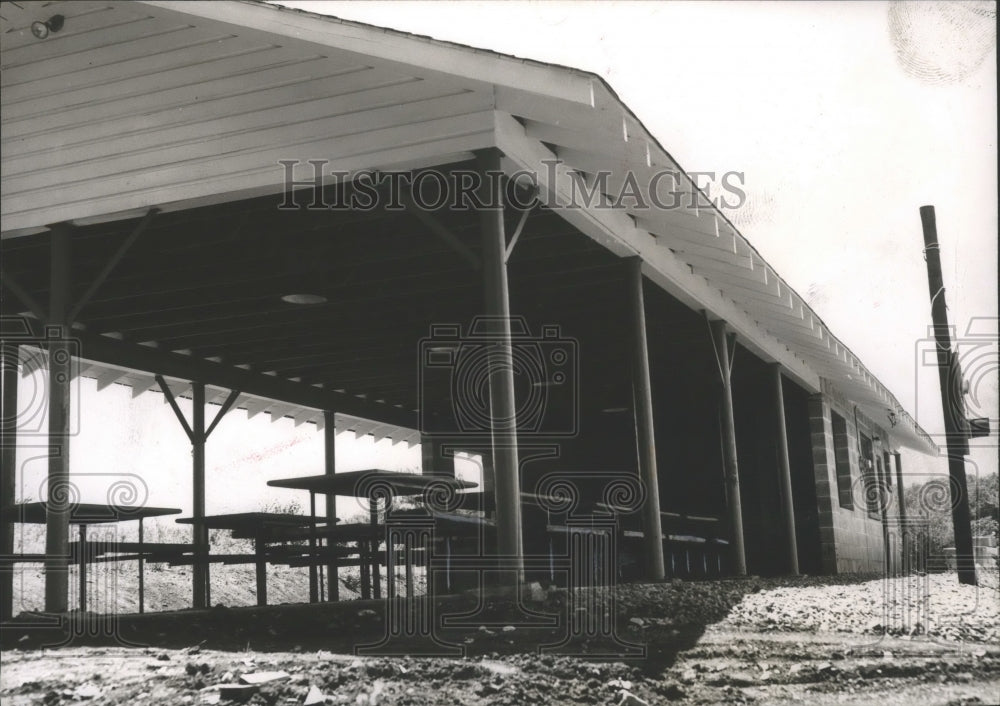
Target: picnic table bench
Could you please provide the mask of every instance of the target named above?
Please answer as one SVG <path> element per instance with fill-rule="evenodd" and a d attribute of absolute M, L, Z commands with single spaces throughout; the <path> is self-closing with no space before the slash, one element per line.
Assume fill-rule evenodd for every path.
<path fill-rule="evenodd" d="M 96 562 L 136 560 L 138 564 L 138 608 L 140 613 L 144 612 L 144 565 L 146 561 L 161 561 L 177 553 L 192 549 L 191 545 L 162 545 L 144 542 L 144 519 L 181 513 L 181 509 L 149 506 L 131 506 L 103 503 L 69 503 L 67 507 L 70 523 L 78 526 L 79 540 L 70 544 L 71 559 L 77 563 L 79 576 L 79 597 L 81 610 L 87 610 L 87 564 Z M 138 541 L 134 543 L 118 542 L 87 542 L 87 529 L 89 525 L 118 523 L 138 519 Z M 0 511 L 8 521 L 33 524 L 45 524 L 49 508 L 49 502 L 27 502 L 4 507 Z M 14 563 L 25 563 L 46 560 L 46 555 L 24 554 L 3 559 L 5 571 Z M 91 554 L 91 550 L 101 551 L 100 559 Z"/>
<path fill-rule="evenodd" d="M 318 517 L 314 515 L 307 516 L 287 513 L 257 512 L 240 512 L 208 516 L 198 519 L 191 517 L 177 519 L 176 522 L 183 524 L 199 524 L 210 529 L 229 530 L 234 538 L 253 540 L 254 550 L 252 557 L 243 555 L 228 555 L 224 558 L 208 555 L 203 559 L 229 564 L 254 563 L 256 568 L 256 588 L 257 602 L 259 606 L 267 605 L 267 544 L 284 530 L 308 528 L 311 530 L 319 521 L 328 522 L 337 522 L 336 518 Z M 195 556 L 192 561 L 200 560 Z"/>
<path fill-rule="evenodd" d="M 381 566 L 391 566 L 391 562 L 379 559 L 380 547 L 386 536 L 386 528 L 380 524 L 378 502 L 380 498 L 390 504 L 393 497 L 416 496 L 434 492 L 438 489 L 447 489 L 453 492 L 476 487 L 476 484 L 445 476 L 387 471 L 383 469 L 367 469 L 357 471 L 279 479 L 268 481 L 268 486 L 309 491 L 310 495 L 310 507 L 314 508 L 316 494 L 364 498 L 370 501 L 370 522 L 326 528 L 321 535 L 330 542 L 357 541 L 360 560 L 362 598 L 381 598 Z M 334 554 L 330 582 L 336 581 L 337 558 Z M 377 528 L 368 530 L 352 529 L 360 527 Z"/>

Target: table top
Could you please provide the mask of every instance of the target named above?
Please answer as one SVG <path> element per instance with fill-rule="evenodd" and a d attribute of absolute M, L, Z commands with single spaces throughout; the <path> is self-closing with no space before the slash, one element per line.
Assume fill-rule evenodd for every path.
<path fill-rule="evenodd" d="M 478 487 L 475 483 L 459 480 L 446 476 L 429 475 L 395 472 L 377 469 L 370 469 L 350 472 L 299 477 L 267 481 L 269 486 L 305 490 L 316 493 L 356 497 L 367 497 L 373 489 L 389 486 L 396 495 L 419 495 L 434 484 L 443 484 L 457 490 Z"/>
<path fill-rule="evenodd" d="M 473 510 L 491 512 L 496 510 L 496 500 L 494 491 L 463 493 L 457 496 L 456 509 Z M 556 509 L 568 506 L 564 498 L 554 495 L 541 495 L 533 492 L 521 491 L 518 495 L 523 506 L 531 506 L 541 508 L 551 508 Z"/>
<path fill-rule="evenodd" d="M 120 522 L 182 513 L 180 509 L 148 506 L 130 506 L 106 504 L 78 503 L 70 503 L 70 524 L 95 524 Z M 46 522 L 47 502 L 37 501 L 7 506 L 0 510 L 5 520 L 19 523 L 42 524 Z"/>
<path fill-rule="evenodd" d="M 207 516 L 203 518 L 203 524 L 210 529 L 221 529 L 237 531 L 250 531 L 261 528 L 278 527 L 307 527 L 315 522 L 324 523 L 329 522 L 328 518 L 321 516 L 313 516 L 284 513 L 258 512 L 242 512 Z M 196 519 L 192 517 L 177 518 L 176 522 L 184 524 L 194 524 Z M 340 521 L 334 517 L 333 522 Z"/>
<path fill-rule="evenodd" d="M 285 541 L 306 540 L 314 537 L 328 540 L 332 542 L 341 541 L 358 541 L 368 539 L 380 539 L 385 537 L 386 529 L 384 525 L 365 523 L 348 523 L 341 525 L 330 525 L 313 530 L 312 528 L 288 528 L 276 529 L 271 536 L 272 541 Z"/>
<path fill-rule="evenodd" d="M 418 523 L 422 520 L 433 522 L 436 536 L 458 536 L 467 534 L 474 535 L 484 530 L 496 527 L 496 521 L 476 515 L 467 515 L 445 512 L 428 512 L 422 509 L 408 509 L 394 512 L 390 518 L 389 525 L 404 528 L 408 527 L 410 521 Z"/>
<path fill-rule="evenodd" d="M 147 553 L 191 553 L 196 546 L 190 543 L 169 543 L 122 541 L 91 541 L 84 542 L 74 541 L 69 542 L 69 549 L 73 551 L 84 545 L 91 554 L 96 555 L 111 553 L 133 553 L 141 551 Z"/>

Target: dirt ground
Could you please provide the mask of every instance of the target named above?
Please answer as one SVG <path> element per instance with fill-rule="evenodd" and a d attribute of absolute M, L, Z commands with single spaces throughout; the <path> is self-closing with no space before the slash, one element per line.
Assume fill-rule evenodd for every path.
<path fill-rule="evenodd" d="M 3 704 L 225 704 L 240 700 L 253 704 L 617 704 L 635 706 L 645 703 L 976 704 L 1000 704 L 1000 647 L 996 639 L 998 594 L 994 587 L 958 587 L 953 575 L 919 583 L 930 595 L 907 595 L 896 583 L 855 578 L 675 582 L 621 587 L 606 604 L 593 595 L 539 594 L 518 607 L 501 599 L 450 599 L 436 604 L 437 613 L 458 616 L 460 624 L 434 630 L 439 642 L 385 639 L 400 622 L 378 602 L 181 612 L 123 618 L 116 627 L 119 637 L 156 646 L 127 648 L 101 636 L 77 636 L 60 648 L 43 647 L 53 635 L 29 626 L 4 630 L 0 698 Z M 898 621 L 907 601 L 922 605 L 925 612 Z M 354 647 L 381 641 L 373 656 L 357 656 Z M 882 596 L 883 605 L 857 605 L 863 596 Z M 439 656 L 418 657 L 392 654 L 421 651 Z M 261 682 L 230 691 L 243 681 Z"/>

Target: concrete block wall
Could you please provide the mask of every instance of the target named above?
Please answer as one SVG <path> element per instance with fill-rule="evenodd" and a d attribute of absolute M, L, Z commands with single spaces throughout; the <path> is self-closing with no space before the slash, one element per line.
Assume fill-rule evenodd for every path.
<path fill-rule="evenodd" d="M 813 451 L 813 466 L 816 488 L 820 542 L 821 566 L 824 573 L 867 573 L 882 572 L 885 563 L 883 531 L 881 516 L 871 517 L 866 500 L 866 491 L 871 491 L 862 477 L 860 462 L 859 431 L 873 441 L 873 453 L 881 460 L 884 451 L 892 452 L 886 431 L 858 411 L 825 379 L 822 392 L 809 398 L 810 431 Z M 838 484 L 833 426 L 834 412 L 844 418 L 847 436 L 846 448 L 851 471 L 850 494 L 838 492 Z M 890 522 L 898 513 L 893 492 L 888 495 L 890 502 L 887 511 Z M 843 507 L 841 503 L 849 498 L 852 507 Z M 884 474 L 892 469 L 883 469 Z"/>
<path fill-rule="evenodd" d="M 837 504 L 836 468 L 835 464 L 833 436 L 829 402 L 825 401 L 822 393 L 810 397 L 808 401 L 809 417 L 817 506 L 820 548 L 820 566 L 824 574 L 837 573 L 836 552 L 836 540 L 834 530 L 833 509 Z"/>

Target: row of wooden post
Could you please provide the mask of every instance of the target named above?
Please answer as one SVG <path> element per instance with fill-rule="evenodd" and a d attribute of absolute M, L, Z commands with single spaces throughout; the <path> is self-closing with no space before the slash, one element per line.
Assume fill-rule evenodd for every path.
<path fill-rule="evenodd" d="M 509 294 L 506 259 L 508 254 L 503 209 L 499 206 L 481 209 L 482 267 L 485 313 L 503 325 L 497 343 L 500 362 L 489 381 L 492 419 L 492 482 L 496 500 L 498 550 L 508 580 L 515 585 L 523 573 L 523 546 L 511 339 Z M 68 572 L 67 568 L 68 528 L 70 360 L 68 308 L 70 304 L 70 233 L 67 227 L 53 227 L 51 234 L 51 277 L 48 326 L 56 332 L 49 344 L 49 434 L 48 487 L 49 507 L 46 532 L 45 601 L 46 611 L 61 612 L 67 609 Z M 648 579 L 659 580 L 665 576 L 653 419 L 653 403 L 646 329 L 641 257 L 633 257 L 629 263 L 629 275 L 633 392 L 639 474 L 648 491 L 642 512 L 645 540 L 643 552 Z M 710 322 L 720 372 L 724 468 L 735 573 L 746 574 L 730 372 L 733 335 L 727 333 L 725 321 Z M 208 605 L 207 529 L 197 521 L 205 516 L 205 463 L 204 384 L 193 382 L 192 453 L 194 540 L 199 549 L 193 569 L 193 603 L 196 608 Z M 778 414 L 777 440 L 784 521 L 787 529 L 789 566 L 794 574 L 798 571 L 791 486 L 780 369 L 774 364 L 774 391 Z M 16 408 L 16 364 L 4 366 L 4 431 L 2 487 L 3 502 L 13 502 L 13 435 L 16 422 L 6 410 Z M 334 411 L 325 412 L 325 473 L 335 472 Z M 502 196 L 499 180 L 482 179 L 480 202 L 500 205 Z M 483 173 L 500 172 L 500 153 L 492 148 L 478 154 L 478 167 Z M 327 567 L 332 599 L 336 597 L 338 583 L 335 563 Z M 5 523 L 0 550 L 9 553 L 12 533 Z M 326 515 L 336 516 L 336 499 L 327 495 Z M 9 574 L 5 574 L 0 590 L 9 595 Z M 17 355 L 8 345 L 3 354 Z"/>
<path fill-rule="evenodd" d="M 647 490 L 641 514 L 645 539 L 643 551 L 647 579 L 663 580 L 665 569 L 658 487 L 652 393 L 643 290 L 642 259 L 637 256 L 630 259 L 628 273 L 632 360 L 632 381 L 639 475 Z M 493 461 L 497 514 L 498 549 L 501 556 L 510 558 L 511 578 L 515 583 L 523 572 L 523 546 L 521 530 L 517 444 L 509 322 L 502 334 L 500 370 L 490 377 L 491 409 L 493 421 Z M 745 556 L 731 381 L 731 357 L 736 335 L 728 332 L 725 321 L 712 321 L 710 325 L 720 372 L 724 469 L 734 571 L 741 576 L 747 572 Z M 510 314 L 506 266 L 506 241 L 502 208 L 481 211 L 483 261 L 486 313 L 508 322 Z M 792 491 L 780 363 L 772 365 L 777 418 L 776 439 L 782 495 L 782 513 L 787 536 L 787 554 L 790 573 L 798 574 L 798 563 Z M 479 167 L 482 174 L 500 171 L 500 154 L 494 149 L 479 155 Z M 482 203 L 500 203 L 500 194 L 480 193 Z M 482 179 L 485 190 L 492 182 Z"/>

